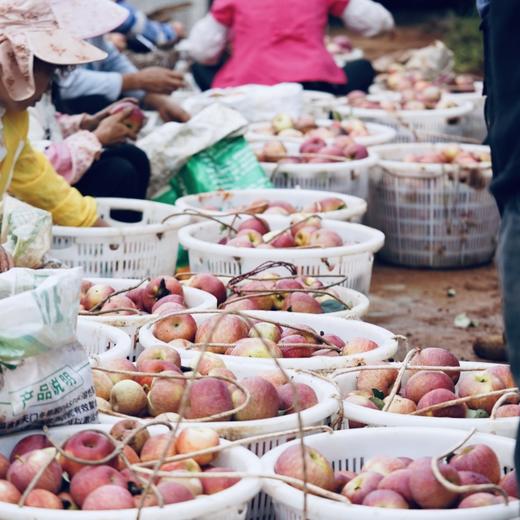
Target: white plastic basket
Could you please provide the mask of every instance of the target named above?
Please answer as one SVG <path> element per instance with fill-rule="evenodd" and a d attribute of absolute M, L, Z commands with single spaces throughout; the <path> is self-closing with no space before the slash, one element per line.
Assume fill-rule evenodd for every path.
<path fill-rule="evenodd" d="M 260 163 L 276 188 L 298 188 L 331 192 L 349 193 L 366 201 L 368 194 L 368 178 L 369 172 L 376 162 L 376 157 L 371 154 L 366 159 L 329 163 L 304 163 L 300 164 L 284 163 Z"/>
<path fill-rule="evenodd" d="M 82 316 L 81 319 L 86 322 L 95 322 L 119 328 L 131 337 L 132 341 L 132 351 L 129 359 L 135 359 L 142 350 L 137 343 L 138 328 L 157 318 L 157 315 L 147 314 L 142 315 L 114 316 L 107 315 L 89 316 Z M 189 309 L 196 310 L 204 310 L 215 309 L 217 306 L 217 299 L 212 295 L 204 291 L 185 286 L 183 288 L 186 305 Z M 116 279 L 94 278 L 87 279 L 94 284 L 105 284 L 112 287 L 117 291 L 134 287 L 138 284 L 140 280 L 134 279 Z"/>
<path fill-rule="evenodd" d="M 389 126 L 371 122 L 365 122 L 369 135 L 367 136 L 354 137 L 355 141 L 365 146 L 371 146 L 385 144 L 393 141 L 396 135 L 396 130 Z M 250 125 L 246 138 L 251 142 L 260 142 L 264 143 L 276 139 L 284 143 L 292 143 L 300 145 L 306 140 L 306 137 L 285 137 L 266 134 L 263 130 L 270 127 L 270 122 L 264 122 L 260 123 L 255 123 Z M 330 127 L 333 121 L 329 119 L 318 119 L 316 122 L 319 127 Z M 328 142 L 332 143 L 333 139 L 329 139 Z"/>
<path fill-rule="evenodd" d="M 460 429 L 468 431 L 474 428 L 479 432 L 496 434 L 507 437 L 516 438 L 519 421 L 519 417 L 511 417 L 495 419 L 486 418 L 478 419 L 461 419 L 445 417 L 438 417 L 416 416 L 386 412 L 367 408 L 349 402 L 343 401 L 343 408 L 345 420 L 344 428 L 348 428 L 348 419 L 371 426 L 393 426 L 408 427 L 439 428 Z M 356 380 L 358 373 L 353 372 L 333 377 L 340 389 L 343 398 L 347 393 L 356 389 Z M 484 369 L 497 365 L 488 363 L 466 362 L 461 362 L 461 367 L 472 368 L 480 368 Z"/>
<path fill-rule="evenodd" d="M 328 118 L 330 111 L 330 107 L 334 102 L 335 96 L 329 93 L 313 90 L 303 90 L 303 108 L 302 113 L 310 115 L 316 118 Z"/>
<path fill-rule="evenodd" d="M 180 242 L 189 254 L 190 271 L 195 272 L 209 272 L 233 276 L 249 272 L 265 262 L 278 260 L 295 264 L 300 274 L 315 276 L 322 274 L 337 275 L 339 280 L 346 278 L 345 286 L 367 294 L 369 290 L 372 270 L 374 253 L 381 249 L 384 242 L 384 236 L 380 231 L 358 224 L 327 220 L 322 220 L 322 228 L 332 229 L 345 240 L 354 244 L 334 248 L 312 249 L 281 248 L 277 249 L 242 248 L 218 244 L 220 224 L 213 222 L 195 223 L 180 230 L 179 235 Z M 264 220 L 268 222 L 272 230 L 281 230 L 289 225 L 291 219 L 282 217 L 263 216 Z"/>
<path fill-rule="evenodd" d="M 325 219 L 346 221 L 359 220 L 365 214 L 367 206 L 365 200 L 349 195 L 311 190 L 259 189 L 250 189 L 246 190 L 221 190 L 213 192 L 185 196 L 177 199 L 176 206 L 182 211 L 189 209 L 199 211 L 209 215 L 220 216 L 227 212 L 235 210 L 240 206 L 244 206 L 259 200 L 280 201 L 289 202 L 299 210 L 315 202 L 331 197 L 335 197 L 344 201 L 347 208 L 319 214 Z M 221 207 L 221 210 L 204 209 L 208 207 Z"/>
<path fill-rule="evenodd" d="M 473 104 L 474 108 L 464 119 L 462 124 L 464 133 L 463 135 L 483 142 L 487 135 L 487 130 L 484 113 L 485 103 L 485 97 L 483 94 L 483 82 L 475 82 L 475 92 L 471 93 L 454 93 L 446 94 L 445 97 L 456 102 L 470 102 Z"/>
<path fill-rule="evenodd" d="M 436 428 L 427 429 L 417 428 L 375 428 L 371 429 L 341 431 L 310 436 L 305 439 L 305 444 L 316 449 L 332 462 L 336 470 L 359 471 L 367 459 L 375 456 L 408 457 L 416 459 L 427 456 L 438 456 L 448 451 L 467 437 L 467 432 Z M 388 509 L 344 504 L 308 494 L 307 501 L 307 519 L 312 520 L 324 520 L 350 518 L 358 520 L 510 520 L 518 516 L 518 501 L 512 501 L 507 505 L 498 505 L 478 508 L 437 510 L 397 509 Z M 303 520 L 303 492 L 284 483 L 272 480 L 264 479 L 263 489 L 273 500 L 277 520 Z M 513 468 L 515 444 L 514 440 L 487 434 L 477 433 L 470 439 L 469 444 L 484 443 L 495 451 L 504 470 L 509 471 Z M 274 475 L 274 466 L 279 456 L 286 448 L 300 441 L 296 440 L 283 446 L 277 447 L 262 458 L 263 471 Z M 273 516 L 264 520 L 274 520 Z"/>
<path fill-rule="evenodd" d="M 406 163 L 401 160 L 405 154 L 430 153 L 444 146 L 440 144 L 405 144 L 377 146 L 376 151 L 380 158 L 378 165 L 373 170 L 370 180 L 369 210 L 367 217 L 368 223 L 386 233 L 385 247 L 381 252 L 382 258 L 399 265 L 440 268 L 463 267 L 485 263 L 491 260 L 494 254 L 499 226 L 499 214 L 494 199 L 485 186 L 478 189 L 457 180 L 458 166 L 451 165 Z M 487 184 L 491 179 L 491 163 L 483 163 L 478 169 Z M 489 151 L 487 147 L 472 145 L 460 145 L 462 149 L 472 151 Z"/>
<path fill-rule="evenodd" d="M 76 334 L 79 342 L 86 350 L 93 364 L 101 363 L 113 359 L 126 358 L 132 353 L 132 342 L 130 336 L 118 328 L 101 323 L 86 320 L 80 317 L 78 321 Z"/>
<path fill-rule="evenodd" d="M 366 338 L 374 341 L 379 345 L 377 349 L 361 354 L 334 357 L 320 356 L 305 358 L 277 358 L 278 363 L 284 368 L 309 370 L 314 371 L 329 371 L 351 366 L 354 361 L 361 360 L 369 364 L 375 363 L 392 358 L 398 350 L 398 342 L 393 333 L 381 327 L 364 322 L 320 315 L 283 312 L 259 311 L 250 311 L 246 313 L 253 318 L 275 320 L 283 324 L 296 326 L 304 324 L 311 327 L 318 333 L 333 334 L 338 336 L 345 341 L 358 337 Z M 262 367 L 266 369 L 277 367 L 273 359 L 261 358 L 247 358 L 235 356 L 215 354 L 220 357 L 231 370 L 245 366 Z M 142 328 L 140 332 L 140 342 L 144 349 L 159 345 L 168 345 L 156 338 L 153 333 L 153 323 Z M 198 355 L 198 351 L 177 348 L 183 362 L 189 363 Z M 200 315 L 193 315 L 197 323 L 201 323 L 213 315 Z"/>
<path fill-rule="evenodd" d="M 98 228 L 80 228 L 53 226 L 53 243 L 50 255 L 71 267 L 82 266 L 86 276 L 137 278 L 142 278 L 160 273 L 166 274 L 175 272 L 178 250 L 178 229 L 189 222 L 188 217 L 180 216 L 169 219 L 163 223 L 164 219 L 174 213 L 174 208 L 168 205 L 150 201 L 129 199 L 97 198 L 99 216 L 103 218 L 112 227 Z M 126 224 L 113 219 L 110 214 L 115 210 L 130 210 L 143 213 L 141 221 L 135 224 Z"/>
<path fill-rule="evenodd" d="M 199 520 L 244 520 L 246 516 L 247 504 L 261 489 L 259 478 L 249 477 L 240 480 L 237 484 L 221 492 L 186 502 L 166 506 L 162 508 L 158 507 L 143 508 L 140 518 L 144 520 Z M 135 520 L 137 516 L 137 509 L 102 511 L 50 510 L 28 507 L 21 508 L 14 504 L 0 503 L 0 520 Z M 220 452 L 215 462 L 217 466 L 230 467 L 237 471 L 258 474 L 261 467 L 259 460 L 254 454 L 242 447 L 234 447 Z M 88 430 L 94 428 L 98 430 L 110 431 L 111 425 L 83 425 L 57 428 L 50 431 L 53 440 L 59 443 L 81 430 Z M 21 434 L 2 437 L 0 452 L 7 456 L 19 440 L 33 432 L 25 432 Z M 151 435 L 165 433 L 167 429 L 158 426 L 150 428 Z M 223 445 L 228 441 L 222 440 Z"/>
<path fill-rule="evenodd" d="M 351 107 L 340 99 L 333 109 L 344 117 L 352 116 L 383 123 L 391 126 L 397 130 L 396 142 L 448 142 L 464 136 L 464 118 L 473 111 L 473 104 L 469 102 L 462 102 L 457 106 L 443 109 L 423 110 L 400 110 L 393 112 L 380 109 L 368 109 Z"/>

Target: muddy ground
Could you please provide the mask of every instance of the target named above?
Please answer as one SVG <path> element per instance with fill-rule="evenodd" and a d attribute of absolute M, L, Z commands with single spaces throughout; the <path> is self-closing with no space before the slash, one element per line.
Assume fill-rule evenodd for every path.
<path fill-rule="evenodd" d="M 502 333 L 499 284 L 495 265 L 463 270 L 446 270 L 442 271 L 418 270 L 394 267 L 378 263 L 374 269 L 370 298 L 371 305 L 367 321 L 383 326 L 391 331 L 408 337 L 410 346 L 435 346 L 448 348 L 463 360 L 479 359 L 473 353 L 472 345 L 476 338 Z M 476 325 L 465 329 L 454 326 L 455 318 L 464 312 Z"/>

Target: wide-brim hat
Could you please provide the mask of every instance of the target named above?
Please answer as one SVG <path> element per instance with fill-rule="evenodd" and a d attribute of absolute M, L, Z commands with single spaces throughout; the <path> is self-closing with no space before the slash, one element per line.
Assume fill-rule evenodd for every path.
<path fill-rule="evenodd" d="M 83 40 L 107 33 L 121 25 L 128 16 L 128 11 L 110 0 L 1 0 L 0 8 L 0 77 L 11 98 L 16 101 L 28 100 L 35 92 L 33 69 L 34 56 L 49 64 L 61 65 L 78 65 L 105 59 L 106 53 Z"/>

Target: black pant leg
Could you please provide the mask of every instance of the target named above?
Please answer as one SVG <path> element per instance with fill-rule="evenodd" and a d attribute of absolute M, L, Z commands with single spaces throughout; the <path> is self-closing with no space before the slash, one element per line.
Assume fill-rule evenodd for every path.
<path fill-rule="evenodd" d="M 91 96 L 87 96 L 69 99 L 59 99 L 57 102 L 57 107 L 60 112 L 68 114 L 81 114 L 83 113 L 94 114 L 102 110 L 112 103 L 112 101 L 105 97 L 100 95 L 95 95 Z"/>

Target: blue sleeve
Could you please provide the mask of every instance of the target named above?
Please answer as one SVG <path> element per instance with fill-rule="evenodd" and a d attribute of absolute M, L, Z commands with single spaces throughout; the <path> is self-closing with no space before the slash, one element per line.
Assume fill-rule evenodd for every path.
<path fill-rule="evenodd" d="M 92 44 L 105 51 L 108 55 L 105 60 L 84 66 L 76 67 L 66 78 L 60 82 L 60 92 L 64 100 L 87 96 L 96 95 L 102 95 L 111 101 L 115 101 L 123 94 L 141 99 L 147 94 L 143 91 L 122 92 L 122 75 L 135 72 L 138 70 L 126 56 L 120 53 L 115 46 L 108 42 L 103 37 L 99 37 L 90 40 Z"/>
<path fill-rule="evenodd" d="M 156 22 L 149 19 L 145 14 L 134 7 L 125 0 L 118 0 L 118 4 L 128 10 L 129 16 L 121 26 L 115 32 L 120 32 L 128 36 L 135 36 L 140 35 L 144 37 L 154 44 L 160 46 L 172 43 L 178 38 L 172 27 L 168 24 Z"/>

